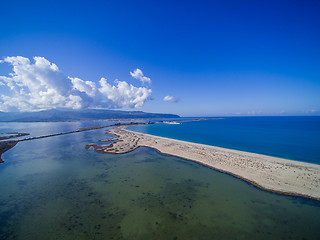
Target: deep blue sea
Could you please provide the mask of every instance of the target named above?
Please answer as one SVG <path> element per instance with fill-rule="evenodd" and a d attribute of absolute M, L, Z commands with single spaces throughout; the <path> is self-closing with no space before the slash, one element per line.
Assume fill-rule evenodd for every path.
<path fill-rule="evenodd" d="M 297 117 L 230 117 L 218 119 L 211 119 L 199 121 L 182 122 L 182 124 L 176 125 L 160 123 L 162 124 L 134 126 L 129 127 L 130 130 L 171 138 L 187 141 L 222 147 L 227 148 L 246 151 L 289 159 L 320 164 L 320 117 L 316 116 L 308 117 Z"/>

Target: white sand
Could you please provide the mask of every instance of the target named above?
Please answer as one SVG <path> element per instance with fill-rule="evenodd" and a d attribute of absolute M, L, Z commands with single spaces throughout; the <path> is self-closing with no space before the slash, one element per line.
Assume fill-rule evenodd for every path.
<path fill-rule="evenodd" d="M 118 142 L 114 143 L 109 146 L 101 148 L 99 152 L 116 153 L 124 153 L 131 151 L 140 146 L 144 146 L 156 149 L 161 153 L 176 156 L 203 164 L 218 170 L 229 173 L 233 175 L 248 181 L 261 188 L 268 190 L 287 194 L 304 196 L 320 200 L 320 165 L 313 164 L 279 158 L 258 154 L 194 143 L 177 140 L 145 134 L 130 131 L 121 126 L 110 130 L 109 132 L 118 136 Z"/>

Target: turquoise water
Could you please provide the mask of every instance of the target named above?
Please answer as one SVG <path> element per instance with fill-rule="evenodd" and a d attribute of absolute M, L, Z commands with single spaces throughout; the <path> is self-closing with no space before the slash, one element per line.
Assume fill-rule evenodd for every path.
<path fill-rule="evenodd" d="M 184 122 L 180 125 L 160 124 L 150 125 L 130 126 L 129 129 L 145 133 L 182 140 L 240 150 L 268 155 L 290 159 L 320 164 L 320 117 L 229 117 L 231 118 L 215 119 L 191 122 Z"/>
<path fill-rule="evenodd" d="M 46 239 L 149 239 L 246 239 L 320 239 L 320 202 L 302 198 L 279 195 L 260 190 L 241 180 L 198 164 L 175 157 L 162 155 L 152 149 L 140 148 L 127 154 L 118 155 L 98 153 L 84 148 L 87 143 L 98 143 L 99 139 L 108 138 L 103 129 L 18 143 L 18 145 L 3 155 L 4 163 L 0 165 L 0 240 L 21 239 L 25 240 Z M 63 123 L 55 124 L 56 130 L 70 128 Z M 51 127 L 51 123 L 42 125 L 36 124 L 34 128 L 41 126 Z M 53 130 L 38 129 L 43 132 Z M 16 128 L 13 123 L 10 128 Z"/>

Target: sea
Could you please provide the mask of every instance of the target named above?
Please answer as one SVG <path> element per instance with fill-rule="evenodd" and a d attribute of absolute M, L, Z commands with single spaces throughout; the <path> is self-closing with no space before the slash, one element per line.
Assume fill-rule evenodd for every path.
<path fill-rule="evenodd" d="M 181 119 L 175 119 L 179 124 L 165 124 L 165 123 L 150 125 L 141 125 L 131 126 L 127 129 L 131 130 L 169 138 L 216 146 L 232 149 L 256 153 L 288 159 L 320 164 L 320 116 L 302 116 L 292 117 L 285 117 L 238 117 L 216 118 L 209 118 L 199 121 Z"/>
<path fill-rule="evenodd" d="M 238 178 L 180 158 L 161 154 L 153 149 L 142 147 L 125 154 L 105 154 L 85 149 L 86 144 L 106 144 L 98 140 L 114 137 L 105 133 L 106 128 L 22 142 L 2 155 L 4 163 L 0 164 L 0 240 L 21 239 L 25 240 L 44 239 L 149 239 L 183 240 L 193 239 L 320 239 L 320 201 L 300 197 L 288 196 L 264 191 Z M 189 121 L 194 119 L 178 119 L 183 123 L 178 125 L 160 124 L 135 126 L 129 128 L 162 136 L 277 156 L 304 161 L 319 163 L 319 148 L 316 147 L 319 142 L 319 118 L 225 118 L 200 121 Z M 75 130 L 85 127 L 101 125 L 108 126 L 115 122 L 104 121 L 82 122 L 11 123 L 0 123 L 0 133 L 26 132 L 36 136 Z M 294 145 L 301 150 L 292 152 Z M 311 149 L 312 154 L 307 154 L 307 149 Z M 271 151 L 273 145 L 277 150 Z M 285 145 L 280 139 L 286 140 Z"/>

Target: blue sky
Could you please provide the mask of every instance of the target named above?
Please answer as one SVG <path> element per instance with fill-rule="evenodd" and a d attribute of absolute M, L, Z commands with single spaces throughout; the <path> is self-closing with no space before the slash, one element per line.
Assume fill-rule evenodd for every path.
<path fill-rule="evenodd" d="M 100 107 L 157 112 L 175 113 L 185 116 L 282 115 L 320 115 L 320 1 L 199 1 L 67 1 L 2 1 L 0 11 L 0 56 L 3 60 L 8 56 L 29 58 L 30 62 L 18 73 L 13 70 L 14 62 L 1 62 L 0 67 L 0 76 L 6 77 L 10 73 L 17 74 L 16 78 L 2 80 L 0 87 L 0 94 L 5 95 L 0 102 L 4 106 L 9 102 L 25 102 L 18 110 L 36 110 L 57 107 L 69 107 L 73 104 L 83 107 Z M 58 66 L 60 74 L 42 75 L 42 90 L 50 103 L 40 104 L 38 89 L 31 89 L 33 78 L 37 78 L 34 56 L 42 57 L 51 62 L 41 62 L 49 69 L 52 63 Z M 26 76 L 20 72 L 30 68 L 28 82 L 24 82 L 23 88 L 27 93 L 18 95 L 8 88 L 8 82 L 13 81 L 19 86 L 18 82 Z M 129 74 L 139 68 L 144 76 L 151 79 L 151 83 L 143 82 Z M 94 98 L 82 89 L 86 81 L 94 82 L 95 88 Z M 55 83 L 53 88 L 49 88 L 58 76 L 62 85 L 68 85 L 70 89 L 64 91 Z M 100 78 L 106 78 L 109 85 L 104 88 L 99 84 Z M 125 89 L 130 89 L 130 83 L 134 88 L 132 93 L 124 96 Z M 121 90 L 115 79 L 127 85 Z M 163 101 L 165 96 L 171 96 L 170 101 Z M 11 105 L 1 110 L 14 110 Z M 139 93 L 146 93 L 145 97 L 138 96 Z M 28 91 L 35 94 L 31 99 Z M 54 93 L 60 93 L 58 97 L 52 94 L 52 89 Z M 61 103 L 57 99 L 65 99 Z M 82 81 L 71 80 L 76 78 Z"/>

